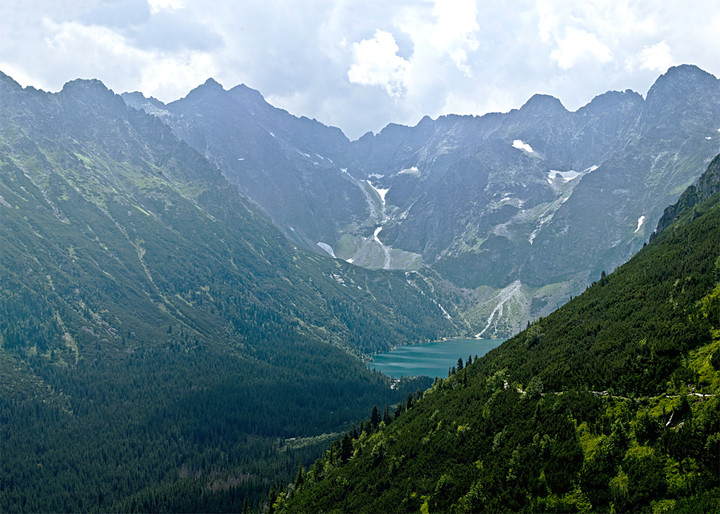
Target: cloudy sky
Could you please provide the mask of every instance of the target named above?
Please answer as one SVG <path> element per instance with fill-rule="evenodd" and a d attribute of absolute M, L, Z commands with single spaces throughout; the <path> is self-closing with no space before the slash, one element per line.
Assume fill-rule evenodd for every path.
<path fill-rule="evenodd" d="M 720 0 L 390 0 L 0 0 L 0 69 L 22 84 L 54 92 L 74 78 L 98 78 L 117 93 L 137 90 L 166 102 L 178 99 L 211 76 L 228 88 L 243 83 L 261 92 L 272 105 L 337 126 L 353 139 L 370 130 L 377 131 L 391 122 L 413 125 L 425 114 L 434 118 L 445 113 L 480 114 L 519 107 L 536 91 L 557 96 L 572 111 L 604 91 L 631 89 L 645 94 L 656 78 L 674 64 L 692 63 L 720 77 Z"/>

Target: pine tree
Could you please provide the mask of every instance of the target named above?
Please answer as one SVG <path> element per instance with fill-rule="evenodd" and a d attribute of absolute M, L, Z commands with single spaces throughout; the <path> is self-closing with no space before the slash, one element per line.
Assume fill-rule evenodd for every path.
<path fill-rule="evenodd" d="M 298 469 L 295 480 L 294 485 L 296 490 L 300 488 L 304 481 L 304 470 L 302 464 L 302 457 L 300 457 L 298 461 Z"/>
<path fill-rule="evenodd" d="M 373 429 L 376 429 L 379 425 L 380 419 L 380 413 L 376 406 L 374 405 L 372 409 L 371 414 L 370 421 Z"/>
<path fill-rule="evenodd" d="M 342 463 L 346 463 L 352 455 L 353 450 L 352 441 L 349 433 L 346 433 L 343 438 L 341 442 L 340 449 L 340 459 Z"/>

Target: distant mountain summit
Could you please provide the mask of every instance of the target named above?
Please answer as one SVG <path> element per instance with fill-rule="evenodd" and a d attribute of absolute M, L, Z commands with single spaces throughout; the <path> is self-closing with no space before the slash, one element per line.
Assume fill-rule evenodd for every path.
<path fill-rule="evenodd" d="M 536 116 L 540 117 L 561 115 L 568 112 L 560 100 L 550 95 L 542 94 L 534 94 L 520 109 L 520 111 L 529 116 Z"/>
<path fill-rule="evenodd" d="M 360 266 L 411 271 L 429 266 L 467 295 L 462 317 L 478 335 L 510 335 L 534 318 L 545 315 L 601 275 L 624 262 L 646 242 L 665 207 L 696 179 L 720 147 L 720 85 L 716 78 L 694 66 L 673 67 L 648 90 L 647 99 L 632 91 L 604 93 L 573 113 L 556 98 L 538 93 L 517 110 L 480 116 L 443 116 L 435 120 L 425 117 L 414 128 L 391 124 L 377 134 L 368 133 L 352 143 L 337 129 L 291 115 L 266 103 L 258 92 L 241 85 L 226 92 L 211 79 L 183 99 L 164 107 L 168 115 L 162 117 L 178 136 L 213 161 L 231 182 L 263 208 L 293 241 Z M 157 108 L 126 96 L 126 101 L 151 112 Z"/>
<path fill-rule="evenodd" d="M 161 108 L 166 115 L 162 117 L 173 129 L 176 134 L 204 155 L 222 170 L 227 179 L 268 213 L 288 237 L 307 248 L 322 252 L 315 242 L 324 242 L 332 246 L 341 234 L 337 226 L 352 224 L 365 218 L 365 195 L 338 169 L 337 148 L 344 149 L 349 142 L 339 129 L 326 127 L 317 121 L 295 117 L 266 103 L 259 92 L 241 84 L 227 91 L 212 78 L 192 91 L 184 98 Z M 155 106 L 148 109 L 143 97 L 124 95 L 129 104 L 153 114 Z"/>

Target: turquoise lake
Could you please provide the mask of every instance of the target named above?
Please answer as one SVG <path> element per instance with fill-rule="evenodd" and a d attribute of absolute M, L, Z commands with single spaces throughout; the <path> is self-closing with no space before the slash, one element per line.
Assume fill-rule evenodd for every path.
<path fill-rule="evenodd" d="M 449 368 L 457 364 L 458 358 L 462 358 L 464 363 L 469 355 L 480 357 L 501 344 L 504 340 L 480 339 L 457 339 L 407 346 L 403 346 L 389 352 L 377 354 L 372 357 L 372 361 L 368 364 L 371 369 L 375 369 L 393 378 L 400 378 L 404 376 L 412 376 L 447 377 Z"/>

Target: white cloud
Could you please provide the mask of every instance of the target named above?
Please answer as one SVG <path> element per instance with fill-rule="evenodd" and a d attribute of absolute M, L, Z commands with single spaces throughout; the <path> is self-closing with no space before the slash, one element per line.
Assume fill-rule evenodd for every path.
<path fill-rule="evenodd" d="M 169 10 L 170 11 L 181 9 L 185 6 L 185 0 L 148 0 L 148 2 L 150 9 L 153 14 L 163 11 Z"/>
<path fill-rule="evenodd" d="M 406 74 L 409 62 L 397 55 L 399 48 L 392 34 L 378 29 L 372 39 L 366 39 L 353 45 L 354 62 L 348 72 L 349 82 L 364 85 L 381 85 L 389 95 L 397 97 L 401 95 L 405 89 Z"/>
<path fill-rule="evenodd" d="M 89 26 L 76 22 L 69 22 L 57 24 L 45 17 L 44 23 L 52 35 L 45 38 L 45 42 L 50 50 L 60 54 L 77 53 L 81 48 L 91 49 L 97 54 L 109 53 L 116 55 L 127 55 L 136 52 L 125 41 L 121 35 L 109 28 L 93 25 Z"/>
<path fill-rule="evenodd" d="M 476 18 L 476 4 L 471 0 L 458 0 L 450 1 L 436 0 L 433 10 L 437 22 L 432 29 L 430 37 L 433 46 L 450 57 L 458 68 L 469 75 L 471 71 L 467 65 L 468 53 L 477 50 L 479 45 L 477 34 L 480 28 Z"/>
<path fill-rule="evenodd" d="M 26 73 L 22 66 L 18 66 L 17 64 L 7 61 L 0 61 L 0 71 L 11 78 L 23 87 L 32 86 L 39 89 L 48 90 L 52 88 L 52 87 L 36 77 L 30 75 Z"/>
<path fill-rule="evenodd" d="M 582 29 L 578 29 L 574 27 L 569 27 L 563 37 L 557 40 L 557 48 L 551 52 L 551 58 L 555 60 L 562 69 L 567 70 L 582 62 L 595 61 L 602 63 L 606 63 L 612 60 L 613 54 L 609 47 L 600 40 L 597 35 L 588 32 Z"/>
<path fill-rule="evenodd" d="M 88 26 L 75 22 L 56 24 L 50 20 L 44 20 L 51 35 L 44 39 L 48 48 L 55 57 L 55 66 L 69 67 L 74 73 L 73 78 L 101 78 L 107 85 L 118 93 L 129 90 L 140 90 L 147 95 L 165 98 L 177 98 L 187 93 L 188 84 L 197 84 L 212 76 L 215 69 L 210 55 L 202 52 L 186 51 L 169 54 L 153 50 L 145 50 L 134 46 L 131 40 L 111 28 L 93 25 Z M 91 72 L 82 66 L 76 66 L 72 61 L 76 55 L 86 52 L 92 49 Z"/>
<path fill-rule="evenodd" d="M 186 95 L 188 91 L 186 84 L 199 84 L 208 78 L 216 75 L 217 70 L 211 55 L 201 52 L 194 52 L 190 51 L 177 56 L 154 57 L 151 65 L 145 66 L 141 73 L 139 90 L 150 96 L 166 98 L 179 98 Z M 122 90 L 128 90 L 127 86 Z"/>
<path fill-rule="evenodd" d="M 720 57 L 715 44 L 720 26 L 720 0 L 582 0 L 519 0 L 496 2 L 477 0 L 395 0 L 389 3 L 360 0 L 217 0 L 202 2 L 185 0 L 38 0 L 15 3 L 0 16 L 0 69 L 25 85 L 55 90 L 76 77 L 98 78 L 115 91 L 139 90 L 168 102 L 180 98 L 210 76 L 229 87 L 242 82 L 258 90 L 276 106 L 340 127 L 352 138 L 370 130 L 378 131 L 391 122 L 415 125 L 423 115 L 478 114 L 521 106 L 534 93 L 552 94 L 572 111 L 609 89 L 645 91 L 670 64 L 693 63 L 716 75 L 720 72 Z"/>
<path fill-rule="evenodd" d="M 467 77 L 472 76 L 472 69 L 469 63 L 470 56 L 479 48 L 478 33 L 480 29 L 477 19 L 476 4 L 473 0 L 454 0 L 450 1 L 436 0 L 431 9 L 427 6 L 419 7 L 415 4 L 398 9 L 392 21 L 396 33 L 403 35 L 409 40 L 412 51 L 406 57 L 399 55 L 401 50 L 393 34 L 385 30 L 377 29 L 373 38 L 352 44 L 354 57 L 348 76 L 350 83 L 364 85 L 382 85 L 387 93 L 394 97 L 404 96 L 410 101 L 423 98 L 431 90 L 435 90 L 430 94 L 435 95 L 437 87 L 445 80 L 451 80 L 459 73 Z M 346 44 L 343 38 L 341 45 Z"/>
<path fill-rule="evenodd" d="M 663 41 L 651 46 L 645 46 L 639 54 L 639 64 L 642 69 L 664 73 L 673 63 L 673 59 L 669 45 L 664 41 Z"/>
<path fill-rule="evenodd" d="M 656 11 L 638 2 L 632 2 L 628 0 L 617 0 L 610 2 L 603 0 L 585 0 L 581 2 L 574 0 L 535 0 L 538 17 L 538 34 L 543 43 L 550 44 L 562 39 L 563 33 L 567 28 L 572 27 L 600 37 L 605 44 L 613 46 L 621 40 L 636 37 L 653 37 L 658 32 L 658 15 Z M 656 6 L 660 6 L 662 2 L 656 2 Z"/>

